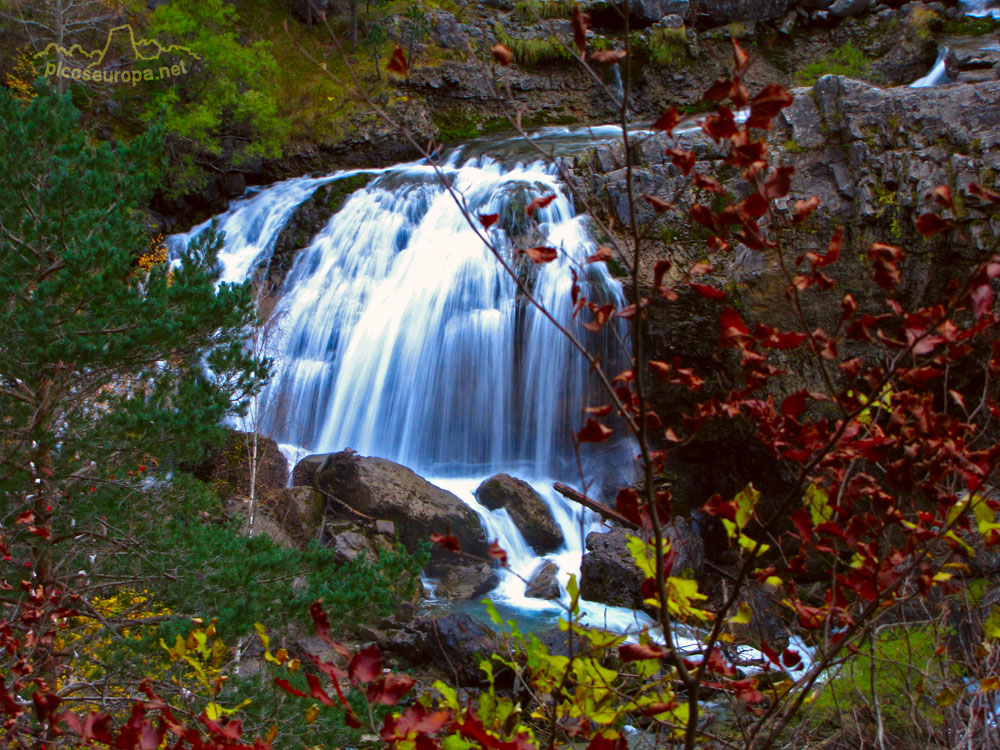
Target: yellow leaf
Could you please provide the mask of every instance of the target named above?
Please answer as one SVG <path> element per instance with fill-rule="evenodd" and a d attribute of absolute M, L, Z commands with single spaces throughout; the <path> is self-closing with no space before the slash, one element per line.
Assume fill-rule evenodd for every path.
<path fill-rule="evenodd" d="M 750 608 L 746 602 L 740 602 L 739 604 L 737 613 L 726 620 L 731 624 L 750 624 L 752 613 Z"/>
<path fill-rule="evenodd" d="M 269 648 L 270 639 L 267 633 L 266 628 L 263 624 L 258 622 L 254 624 L 254 628 L 265 650 Z"/>
<path fill-rule="evenodd" d="M 305 719 L 306 723 L 310 725 L 313 724 L 318 716 L 320 710 L 318 704 L 313 704 L 306 710 L 305 715 Z"/>
<path fill-rule="evenodd" d="M 630 535 L 627 538 L 627 546 L 630 553 L 639 570 L 643 573 L 645 577 L 655 577 L 655 562 L 650 552 L 650 545 L 642 539 L 636 536 Z"/>
<path fill-rule="evenodd" d="M 287 665 L 286 665 L 290 672 L 293 673 L 297 672 L 301 665 L 300 659 L 295 658 L 288 661 Z"/>
<path fill-rule="evenodd" d="M 567 593 L 571 596 L 571 601 L 570 605 L 571 611 L 576 612 L 578 611 L 579 594 L 579 587 L 574 574 L 571 574 L 567 583 Z"/>
<path fill-rule="evenodd" d="M 1000 677 L 992 676 L 987 678 L 980 680 L 980 689 L 985 692 L 994 691 L 1000 689 Z"/>

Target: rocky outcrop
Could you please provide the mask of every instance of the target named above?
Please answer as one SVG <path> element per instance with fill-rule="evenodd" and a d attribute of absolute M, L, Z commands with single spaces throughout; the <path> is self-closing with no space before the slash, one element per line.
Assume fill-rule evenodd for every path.
<path fill-rule="evenodd" d="M 627 537 L 637 535 L 641 532 L 628 532 L 620 528 L 616 528 L 607 533 L 593 532 L 586 537 L 586 552 L 582 560 L 580 588 L 581 597 L 588 600 L 635 609 L 644 608 L 641 587 L 644 577 L 637 567 L 627 546 Z M 675 517 L 665 529 L 665 533 L 677 555 L 670 575 L 677 577 L 696 578 L 702 575 L 704 563 L 704 550 L 700 536 L 692 531 L 690 524 L 684 519 Z"/>
<path fill-rule="evenodd" d="M 771 150 L 795 168 L 791 194 L 778 207 L 789 212 L 795 200 L 817 195 L 821 206 L 806 225 L 785 240 L 792 258 L 810 250 L 824 252 L 836 225 L 844 227 L 844 243 L 839 262 L 827 269 L 838 285 L 838 296 L 850 291 L 863 312 L 884 312 L 884 293 L 874 284 L 866 259 L 868 246 L 876 240 L 902 246 L 908 254 L 897 293 L 904 305 L 938 300 L 945 286 L 970 263 L 975 251 L 944 236 L 927 240 L 915 230 L 914 219 L 928 208 L 927 192 L 944 183 L 963 201 L 954 218 L 975 246 L 984 247 L 1000 232 L 996 219 L 989 219 L 984 204 L 966 193 L 971 181 L 992 181 L 1000 171 L 1000 82 L 918 89 L 904 88 L 882 89 L 844 77 L 824 77 L 811 89 L 794 89 L 795 103 L 781 114 L 771 135 Z M 779 466 L 735 424 L 708 424 L 693 442 L 670 450 L 677 474 L 688 479 L 692 508 L 716 492 L 730 498 L 750 480 L 764 493 L 764 503 L 787 487 Z M 738 363 L 718 351 L 718 318 L 722 303 L 684 290 L 674 303 L 651 296 L 649 332 L 650 358 L 669 362 L 678 355 L 705 379 L 703 395 L 722 384 L 739 382 Z M 786 281 L 773 253 L 754 252 L 737 245 L 730 254 L 713 257 L 717 275 L 710 282 L 730 292 L 727 304 L 737 305 L 751 329 L 757 322 L 788 329 L 800 326 L 785 300 Z M 577 175 L 592 196 L 603 196 L 615 223 L 628 221 L 620 147 L 616 144 L 598 147 L 588 158 L 577 158 Z M 666 138 L 651 137 L 635 145 L 637 191 L 672 196 L 684 179 L 664 155 Z M 669 252 L 675 262 L 703 257 L 704 238 L 691 233 L 691 221 L 679 210 L 659 217 L 642 201 L 638 203 L 639 220 L 654 237 L 659 226 L 670 227 Z M 812 357 L 788 357 L 774 362 L 788 373 L 769 384 L 776 399 L 801 388 L 816 389 L 823 379 Z M 809 328 L 836 329 L 841 310 L 825 296 L 811 291 L 801 297 Z M 652 384 L 652 406 L 666 421 L 683 411 L 692 396 L 684 387 Z M 680 136 L 681 146 L 707 156 L 707 139 L 699 133 Z M 840 356 L 874 356 L 871 346 L 847 341 Z M 716 561 L 728 555 L 726 541 L 712 539 L 709 553 Z M 745 195 L 740 179 L 729 179 L 724 187 L 738 197 Z M 975 373 L 956 373 L 962 388 Z M 650 252 L 650 274 L 657 254 Z"/>
<path fill-rule="evenodd" d="M 323 530 L 323 541 L 325 546 L 334 550 L 338 562 L 347 563 L 359 558 L 373 563 L 378 560 L 380 552 L 391 550 L 396 537 L 390 523 L 388 529 L 380 529 L 378 524 L 361 524 L 350 521 L 338 520 L 326 524 Z"/>
<path fill-rule="evenodd" d="M 484 481 L 475 491 L 476 498 L 484 506 L 491 510 L 502 508 L 506 509 L 514 523 L 529 545 L 540 555 L 554 550 L 562 546 L 564 542 L 563 535 L 544 500 L 528 483 L 500 472 Z"/>
<path fill-rule="evenodd" d="M 328 498 L 328 512 L 331 516 L 353 518 L 343 505 L 371 519 L 388 519 L 395 523 L 399 540 L 409 552 L 416 551 L 421 543 L 427 542 L 434 533 L 455 535 L 463 551 L 482 557 L 486 557 L 487 543 L 477 515 L 455 495 L 431 484 L 407 468 L 382 458 L 363 457 L 349 450 L 328 455 L 313 475 L 313 485 Z M 432 554 L 430 570 L 444 570 L 456 558 L 451 553 L 436 549 Z"/>
<path fill-rule="evenodd" d="M 740 21 L 771 21 L 781 18 L 792 4 L 791 0 L 711 0 L 708 2 L 696 3 L 693 11 L 694 19 L 707 26 L 717 26 Z"/>
<path fill-rule="evenodd" d="M 265 436 L 233 431 L 228 436 L 224 444 L 212 450 L 206 459 L 191 471 L 196 478 L 211 485 L 223 501 L 250 496 L 251 482 L 253 482 L 255 496 L 259 498 L 285 487 L 288 479 L 288 466 L 287 461 L 274 440 Z"/>

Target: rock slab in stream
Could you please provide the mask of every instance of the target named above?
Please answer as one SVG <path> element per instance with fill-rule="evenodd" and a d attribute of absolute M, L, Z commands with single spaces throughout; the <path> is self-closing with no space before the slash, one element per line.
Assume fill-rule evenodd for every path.
<path fill-rule="evenodd" d="M 386 459 L 360 456 L 349 449 L 338 453 L 328 454 L 313 475 L 313 486 L 328 496 L 328 510 L 331 515 L 349 518 L 349 512 L 342 508 L 341 503 L 369 517 L 394 521 L 399 541 L 410 551 L 416 551 L 421 543 L 429 540 L 432 534 L 449 532 L 457 537 L 462 551 L 486 558 L 487 542 L 477 515 L 455 495 L 428 482 L 409 469 Z M 429 568 L 431 572 L 444 570 L 456 561 L 456 556 L 443 550 L 434 550 Z"/>
<path fill-rule="evenodd" d="M 563 535 L 544 500 L 528 483 L 500 472 L 486 480 L 476 489 L 474 494 L 480 503 L 491 510 L 502 508 L 507 510 L 518 529 L 535 552 L 541 555 L 561 547 L 565 541 Z"/>
<path fill-rule="evenodd" d="M 583 599 L 636 609 L 643 609 L 641 587 L 644 577 L 637 567 L 627 546 L 627 536 L 640 534 L 616 528 L 607 533 L 593 532 L 586 537 L 586 553 L 582 559 L 580 590 Z M 677 553 L 671 575 L 679 577 L 696 578 L 702 574 L 704 563 L 704 547 L 700 537 L 692 532 L 687 521 L 677 517 L 665 528 L 666 534 Z"/>

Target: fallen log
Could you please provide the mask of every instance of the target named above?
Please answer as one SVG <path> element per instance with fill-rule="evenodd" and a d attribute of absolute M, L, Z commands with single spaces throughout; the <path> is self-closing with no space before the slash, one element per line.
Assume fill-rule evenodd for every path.
<path fill-rule="evenodd" d="M 592 499 L 581 493 L 561 483 L 557 482 L 552 486 L 558 493 L 571 500 L 583 506 L 600 514 L 603 518 L 613 520 L 626 527 L 635 530 L 639 530 L 640 526 L 636 524 L 615 510 L 604 504 Z"/>

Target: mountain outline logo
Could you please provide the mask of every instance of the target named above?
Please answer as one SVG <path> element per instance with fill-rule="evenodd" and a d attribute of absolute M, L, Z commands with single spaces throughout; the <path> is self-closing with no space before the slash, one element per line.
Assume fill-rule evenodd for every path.
<path fill-rule="evenodd" d="M 32 55 L 35 60 L 55 53 L 60 56 L 58 62 L 46 61 L 44 75 L 86 82 L 121 83 L 135 85 L 140 81 L 166 80 L 190 72 L 186 65 L 189 60 L 185 58 L 173 63 L 162 61 L 162 55 L 181 53 L 200 62 L 203 58 L 186 46 L 174 44 L 165 47 L 156 40 L 144 38 L 138 41 L 131 24 L 123 24 L 109 29 L 103 48 L 88 50 L 78 43 L 67 48 L 51 41 L 43 50 Z M 131 62 L 163 62 L 157 70 L 151 67 L 106 70 L 101 67 L 117 40 L 125 50 L 130 49 L 133 57 Z M 87 61 L 83 67 L 72 64 Z"/>
<path fill-rule="evenodd" d="M 36 59 L 53 51 L 60 53 L 69 58 L 74 58 L 74 53 L 78 52 L 87 59 L 97 57 L 85 67 L 92 69 L 101 64 L 110 48 L 116 32 L 127 31 L 129 36 L 129 42 L 137 60 L 159 60 L 161 54 L 177 51 L 181 51 L 200 61 L 202 58 L 185 46 L 179 45 L 171 45 L 164 48 L 156 39 L 143 39 L 137 43 L 134 30 L 130 23 L 110 28 L 103 49 L 88 51 L 78 44 L 71 45 L 68 49 L 59 45 L 55 42 L 51 42 L 41 51 L 33 55 Z M 141 51 L 139 46 L 155 46 L 156 54 L 145 56 Z"/>

